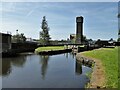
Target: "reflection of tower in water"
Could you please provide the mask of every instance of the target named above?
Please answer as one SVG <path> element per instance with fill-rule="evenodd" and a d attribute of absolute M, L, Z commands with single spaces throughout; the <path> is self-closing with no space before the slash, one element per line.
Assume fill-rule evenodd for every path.
<path fill-rule="evenodd" d="M 76 74 L 80 75 L 81 73 L 82 75 L 82 66 L 81 62 L 80 62 L 76 60 L 76 66 L 75 64 L 76 68 L 75 67 Z"/>

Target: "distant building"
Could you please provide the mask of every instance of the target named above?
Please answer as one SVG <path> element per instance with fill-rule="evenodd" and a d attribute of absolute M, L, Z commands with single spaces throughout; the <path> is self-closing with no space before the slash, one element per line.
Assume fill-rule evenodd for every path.
<path fill-rule="evenodd" d="M 72 40 L 76 38 L 76 35 L 74 34 L 70 34 L 70 40 Z"/>
<path fill-rule="evenodd" d="M 0 39 L 1 37 L 0 44 L 0 50 L 1 48 L 0 52 L 6 51 L 10 49 L 11 49 L 11 34 L 0 33 Z"/>
<path fill-rule="evenodd" d="M 76 34 L 70 34 L 70 42 L 73 44 L 75 44 L 76 36 Z"/>

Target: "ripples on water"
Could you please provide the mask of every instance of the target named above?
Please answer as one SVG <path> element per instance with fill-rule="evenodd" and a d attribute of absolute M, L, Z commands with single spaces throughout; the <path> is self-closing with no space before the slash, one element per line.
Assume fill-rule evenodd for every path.
<path fill-rule="evenodd" d="M 77 62 L 74 55 L 71 53 L 64 53 L 66 54 L 62 54 L 50 56 L 44 56 L 32 54 L 22 54 L 18 57 L 10 58 L 3 58 L 2 63 L 2 74 L 0 73 L 1 78 L 2 76 L 2 82 L 3 88 L 84 88 L 86 83 L 89 81 L 88 76 L 87 78 L 86 73 L 90 72 L 91 70 L 92 69 L 82 65 L 80 64 L 82 63 Z"/>

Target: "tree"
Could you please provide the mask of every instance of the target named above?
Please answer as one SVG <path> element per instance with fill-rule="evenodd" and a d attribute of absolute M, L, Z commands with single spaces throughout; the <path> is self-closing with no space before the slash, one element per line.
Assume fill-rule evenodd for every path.
<path fill-rule="evenodd" d="M 18 34 L 18 30 L 15 31 L 17 31 L 16 35 L 13 35 L 12 38 L 12 42 L 16 42 L 17 43 L 22 42 L 23 44 L 26 40 L 26 36 L 25 38 L 24 33 Z"/>
<path fill-rule="evenodd" d="M 118 37 L 117 41 L 119 41 L 120 43 L 120 28 L 118 32 Z M 120 12 L 118 15 L 118 19 L 120 19 Z"/>
<path fill-rule="evenodd" d="M 86 44 L 87 43 L 87 39 L 85 35 L 83 35 L 82 38 L 82 44 Z"/>
<path fill-rule="evenodd" d="M 118 38 L 117 41 L 120 42 L 120 38 Z"/>
<path fill-rule="evenodd" d="M 117 41 L 120 42 L 120 28 L 118 32 L 118 37 Z"/>
<path fill-rule="evenodd" d="M 112 37 L 109 41 L 114 41 Z"/>
<path fill-rule="evenodd" d="M 120 12 L 118 15 L 118 18 L 120 18 Z"/>
<path fill-rule="evenodd" d="M 119 38 L 116 40 L 120 42 L 120 28 L 118 32 L 118 37 Z"/>
<path fill-rule="evenodd" d="M 25 38 L 24 33 L 21 33 L 20 36 L 21 42 L 25 42 L 26 40 L 26 36 Z"/>
<path fill-rule="evenodd" d="M 118 31 L 118 38 L 120 38 L 120 28 Z"/>
<path fill-rule="evenodd" d="M 51 39 L 49 33 L 49 29 L 48 24 L 46 20 L 46 18 L 47 17 L 43 16 L 41 28 L 42 30 L 40 33 L 40 43 L 44 45 L 48 45 L 50 43 L 49 40 Z"/>
<path fill-rule="evenodd" d="M 85 42 L 87 39 L 85 35 L 84 34 L 82 39 L 84 39 L 81 41 Z"/>
<path fill-rule="evenodd" d="M 87 39 L 86 42 L 87 40 L 87 44 L 94 44 L 93 40 L 91 39 Z"/>

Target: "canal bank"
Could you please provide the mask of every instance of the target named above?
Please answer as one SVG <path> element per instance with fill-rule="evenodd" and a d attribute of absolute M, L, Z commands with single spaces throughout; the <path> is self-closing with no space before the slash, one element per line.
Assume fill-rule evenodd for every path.
<path fill-rule="evenodd" d="M 25 44 L 18 43 L 16 44 L 11 45 L 13 46 L 12 49 L 8 49 L 4 51 L 1 53 L 0 52 L 0 56 L 1 54 L 3 58 L 8 57 L 15 57 L 19 55 L 20 53 L 29 52 L 34 52 L 41 55 L 54 55 L 58 54 L 67 53 L 72 51 L 72 49 L 65 48 L 64 46 L 46 46 L 42 47 L 42 46 L 37 48 L 35 45 L 31 44 L 23 43 Z"/>
<path fill-rule="evenodd" d="M 65 48 L 64 46 L 48 46 L 46 47 L 37 47 L 39 48 L 35 49 L 35 53 L 36 53 L 40 55 L 55 55 L 65 53 L 72 52 L 72 49 Z"/>
<path fill-rule="evenodd" d="M 73 50 L 71 49 L 66 49 L 62 50 L 55 50 L 47 51 L 35 52 L 41 55 L 55 55 L 65 53 L 71 52 Z"/>
<path fill-rule="evenodd" d="M 104 73 L 105 79 L 105 87 L 108 88 L 118 88 L 119 84 L 119 71 L 118 73 L 119 69 L 119 65 L 118 67 L 119 62 L 118 55 L 119 57 L 118 50 L 119 52 L 119 47 L 116 47 L 112 48 L 102 48 L 89 51 L 85 52 L 82 52 L 82 53 L 86 58 L 86 55 L 89 59 L 90 57 L 96 60 L 96 64 L 98 60 L 98 65 L 95 66 L 99 66 L 101 67 L 100 68 L 98 67 L 98 71 L 100 71 L 102 69 Z M 99 61 L 101 64 L 101 66 L 100 66 Z M 101 75 L 100 75 L 101 77 L 103 76 Z"/>
<path fill-rule="evenodd" d="M 0 54 L 1 54 L 3 58 L 8 57 L 15 57 L 19 55 L 19 53 L 28 52 L 34 52 L 37 47 L 37 44 L 35 43 L 31 43 L 25 42 L 27 43 L 11 43 L 10 48 L 6 48 L 2 46 L 2 52 L 0 52 Z"/>
<path fill-rule="evenodd" d="M 100 60 L 86 56 L 82 53 L 88 52 L 86 51 L 84 52 L 79 53 L 76 55 L 76 59 L 81 62 L 84 63 L 89 66 L 94 66 L 91 68 L 93 68 L 92 72 L 90 76 L 90 81 L 87 85 L 87 88 L 106 88 L 105 85 L 105 81 L 106 83 L 105 78 L 105 73 L 104 69 Z"/>
<path fill-rule="evenodd" d="M 2 57 L 2 58 L 11 57 L 17 57 L 20 53 L 29 52 L 34 52 L 35 49 L 12 49 L 5 51 L 1 53 L 0 53 Z"/>

